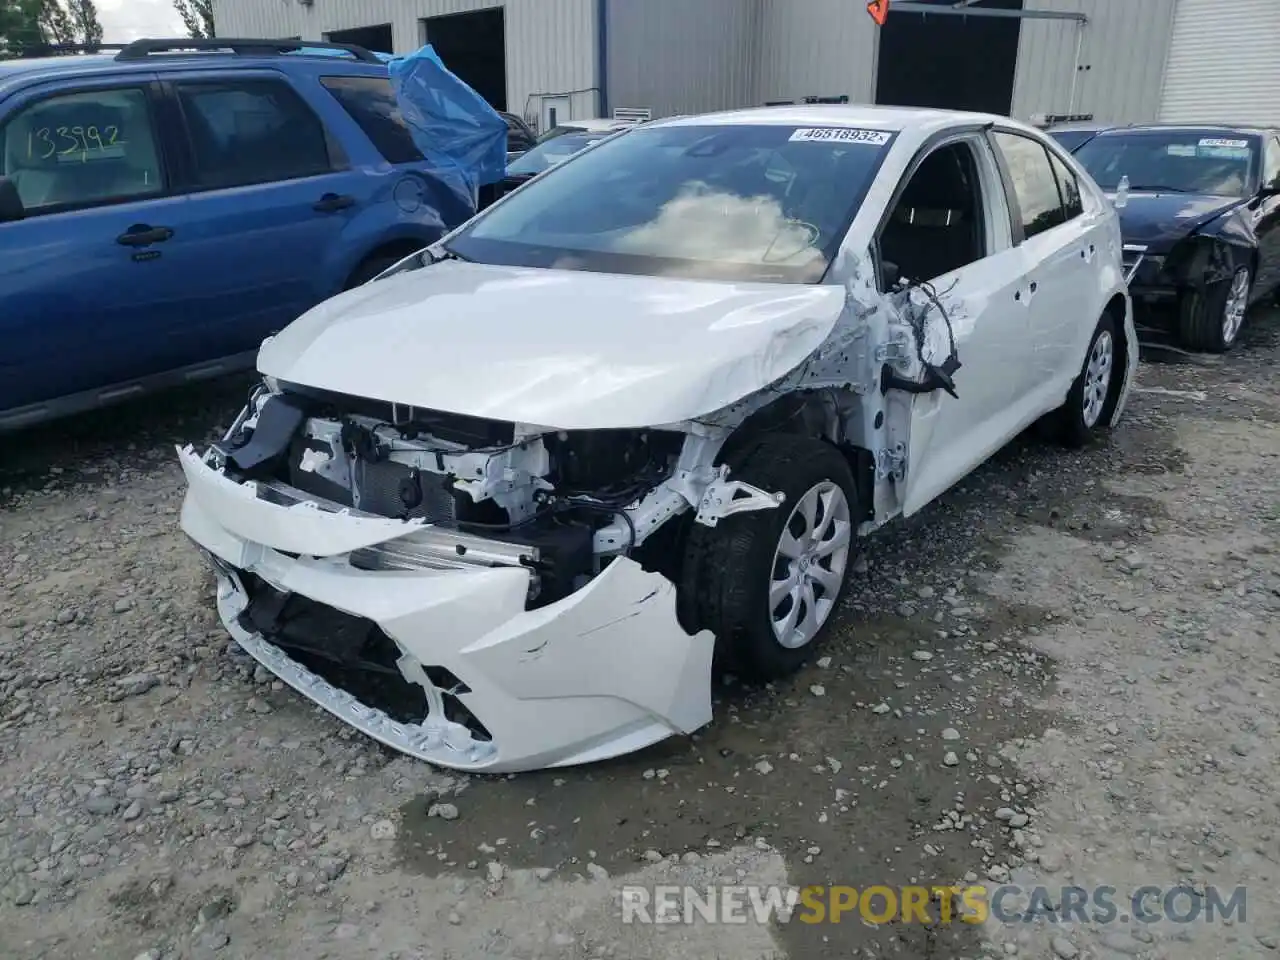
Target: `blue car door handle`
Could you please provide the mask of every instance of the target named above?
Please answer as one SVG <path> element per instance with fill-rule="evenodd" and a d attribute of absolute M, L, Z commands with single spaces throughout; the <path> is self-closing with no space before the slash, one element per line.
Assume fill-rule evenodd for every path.
<path fill-rule="evenodd" d="M 122 245 L 134 247 L 141 247 L 168 240 L 173 236 L 174 231 L 167 227 L 152 227 L 146 224 L 135 224 L 116 238 L 117 242 Z"/>
<path fill-rule="evenodd" d="M 355 198 L 351 196 L 326 193 L 312 208 L 320 212 L 333 212 L 348 208 L 355 204 Z"/>

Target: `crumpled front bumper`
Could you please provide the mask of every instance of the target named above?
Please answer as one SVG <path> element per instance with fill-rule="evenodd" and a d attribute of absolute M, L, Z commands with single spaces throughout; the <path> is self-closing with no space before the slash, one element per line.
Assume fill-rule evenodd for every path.
<path fill-rule="evenodd" d="M 398 521 L 322 510 L 311 504 L 284 506 L 259 499 L 253 488 L 225 477 L 188 448 L 178 453 L 189 484 L 181 515 L 181 528 L 212 556 L 218 580 L 217 605 L 224 626 L 251 656 L 300 693 L 366 734 L 409 755 L 453 769 L 499 773 L 585 763 L 631 752 L 677 733 L 690 733 L 711 720 L 710 685 L 713 636 L 707 630 L 690 637 L 676 621 L 674 585 L 626 558 L 617 558 L 578 592 L 543 607 L 526 610 L 530 571 L 517 567 L 478 567 L 473 570 L 362 570 L 347 562 L 350 550 L 403 536 L 420 527 Z M 425 690 L 429 713 L 420 723 L 399 722 L 318 676 L 243 623 L 240 616 L 250 601 L 245 575 L 252 575 L 279 591 L 297 595 L 375 624 L 396 644 L 400 674 Z M 444 696 L 455 696 L 492 735 L 486 740 L 445 715 Z M 434 685 L 428 674 L 441 667 L 465 684 L 465 692 L 450 692 Z"/>

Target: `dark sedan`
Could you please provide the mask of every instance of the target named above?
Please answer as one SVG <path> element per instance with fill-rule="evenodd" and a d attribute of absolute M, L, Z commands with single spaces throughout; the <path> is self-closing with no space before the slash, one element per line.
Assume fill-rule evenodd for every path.
<path fill-rule="evenodd" d="M 1075 150 L 1075 156 L 1104 190 L 1115 197 L 1123 233 L 1125 262 L 1132 296 L 1140 307 L 1164 303 L 1176 308 L 1167 314 L 1177 339 L 1187 348 L 1222 353 L 1238 339 L 1249 305 L 1280 292 L 1280 132 L 1246 127 L 1147 125 L 1102 130 Z M 1127 195 L 1119 187 L 1127 180 Z"/>

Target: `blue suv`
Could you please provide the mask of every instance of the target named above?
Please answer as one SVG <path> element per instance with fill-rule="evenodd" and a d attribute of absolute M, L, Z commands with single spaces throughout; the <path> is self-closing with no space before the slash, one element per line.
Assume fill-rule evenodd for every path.
<path fill-rule="evenodd" d="M 0 61 L 0 431 L 88 409 L 142 392 L 251 367 L 261 340 L 322 300 L 367 280 L 471 216 L 466 200 L 433 176 L 400 116 L 384 58 L 350 45 L 264 40 L 143 41 L 124 46 L 118 53 Z"/>

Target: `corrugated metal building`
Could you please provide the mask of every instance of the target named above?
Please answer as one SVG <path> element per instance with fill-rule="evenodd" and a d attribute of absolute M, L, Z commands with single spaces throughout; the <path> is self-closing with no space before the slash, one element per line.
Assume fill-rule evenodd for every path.
<path fill-rule="evenodd" d="M 498 106 L 520 113 L 542 129 L 557 118 L 586 117 L 617 108 L 649 109 L 655 117 L 815 97 L 987 109 L 1035 121 L 1047 115 L 1089 115 L 1104 121 L 1212 119 L 1280 123 L 1280 61 L 1274 42 L 1280 34 L 1280 0 L 892 0 L 887 24 L 876 26 L 859 0 L 493 0 L 214 0 L 219 34 L 345 40 L 393 52 L 409 52 L 429 40 L 450 66 Z"/>

